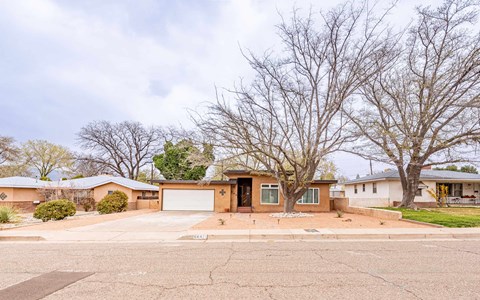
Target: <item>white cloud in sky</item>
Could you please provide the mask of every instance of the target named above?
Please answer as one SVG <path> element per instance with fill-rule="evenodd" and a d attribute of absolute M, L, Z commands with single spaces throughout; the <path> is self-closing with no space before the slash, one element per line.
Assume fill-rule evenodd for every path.
<path fill-rule="evenodd" d="M 249 77 L 251 73 L 239 50 L 239 44 L 258 53 L 278 44 L 274 26 L 279 22 L 278 11 L 288 13 L 294 7 L 304 8 L 333 5 L 339 1 L 324 4 L 314 1 L 263 1 L 243 0 L 221 1 L 128 1 L 90 1 L 21 0 L 23 1 L 0 1 L 0 50 L 2 57 L 0 61 L 0 108 L 2 115 L 0 134 L 14 136 L 20 141 L 40 138 L 75 147 L 75 133 L 90 121 L 102 119 L 117 121 L 128 119 L 140 121 L 149 125 L 190 125 L 186 108 L 195 109 L 203 102 L 215 100 L 214 86 L 229 87 L 240 77 Z M 352 168 L 351 157 L 337 154 L 335 160 L 344 174 L 351 176 L 366 173 L 369 164 L 361 162 Z M 412 7 L 414 1 L 403 1 L 405 7 Z"/>

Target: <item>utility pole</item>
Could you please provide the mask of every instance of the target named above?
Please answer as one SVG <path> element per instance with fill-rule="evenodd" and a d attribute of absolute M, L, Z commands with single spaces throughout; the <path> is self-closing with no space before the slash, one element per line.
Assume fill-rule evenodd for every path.
<path fill-rule="evenodd" d="M 151 166 L 151 178 L 150 181 L 152 185 L 153 183 L 153 173 L 154 175 L 153 167 L 154 163 L 152 159 Z"/>

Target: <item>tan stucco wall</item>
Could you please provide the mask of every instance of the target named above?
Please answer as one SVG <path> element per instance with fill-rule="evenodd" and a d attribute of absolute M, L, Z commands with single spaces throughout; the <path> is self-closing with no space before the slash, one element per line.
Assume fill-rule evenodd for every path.
<path fill-rule="evenodd" d="M 0 195 L 3 191 L 8 197 L 4 200 L 0 200 L 0 205 L 2 204 L 9 205 L 13 205 L 17 207 L 26 212 L 35 210 L 36 205 L 32 202 L 38 200 L 42 202 L 44 201 L 44 197 L 37 192 L 37 189 L 31 188 L 0 188 Z"/>
<path fill-rule="evenodd" d="M 247 178 L 252 178 L 252 206 L 254 212 L 280 212 L 284 210 L 284 199 L 280 192 L 279 205 L 267 204 L 261 204 L 261 184 L 276 184 L 277 182 L 274 178 L 267 176 L 232 176 L 231 174 L 230 179 Z M 309 212 L 325 212 L 331 210 L 330 205 L 329 184 L 322 183 L 320 184 L 312 184 L 310 188 L 319 188 L 319 204 L 297 204 L 293 207 L 296 211 Z M 236 184 L 235 189 L 232 193 L 232 197 L 231 201 L 237 203 L 237 195 Z"/>
<path fill-rule="evenodd" d="M 0 200 L 0 203 L 5 202 L 11 202 L 16 201 L 14 197 L 14 195 L 13 188 L 6 188 L 0 187 L 0 194 L 3 193 L 8 197 L 4 200 Z"/>
<path fill-rule="evenodd" d="M 214 212 L 224 212 L 231 211 L 231 205 L 230 207 L 231 199 L 231 184 L 211 184 L 201 185 L 193 183 L 160 183 L 159 201 L 159 205 L 160 211 L 163 207 L 163 189 L 185 189 L 190 190 L 194 189 L 201 190 L 214 190 Z M 220 193 L 222 189 L 225 191 L 224 196 Z"/>
<path fill-rule="evenodd" d="M 129 188 L 113 183 L 109 183 L 104 185 L 96 187 L 93 192 L 95 201 L 98 202 L 105 197 L 108 193 L 108 191 L 114 191 L 116 190 L 124 192 L 128 198 L 128 210 L 140 209 L 137 206 L 138 202 L 137 201 L 137 197 L 142 195 L 142 191 L 132 190 Z M 151 196 L 151 191 L 147 191 L 147 195 Z M 145 204 L 143 203 L 141 205 L 144 209 Z M 154 209 L 158 204 L 156 205 L 152 204 Z"/>
<path fill-rule="evenodd" d="M 0 188 L 0 195 L 3 191 L 7 196 L 7 198 L 3 201 L 8 202 L 26 202 L 24 201 L 32 202 L 35 200 L 44 200 L 42 196 L 37 192 L 37 189 L 29 188 Z M 1 204 L 2 200 L 0 200 Z"/>
<path fill-rule="evenodd" d="M 10 204 L 18 207 L 25 211 L 33 211 L 36 206 L 32 201 L 39 200 L 44 203 L 44 197 L 37 192 L 37 189 L 27 188 L 6 188 L 0 187 L 0 193 L 4 193 L 8 196 L 4 201 L 0 200 L 0 204 Z M 127 195 L 129 204 L 128 205 L 128 210 L 137 209 L 137 197 L 142 195 L 142 191 L 134 191 L 126 187 L 113 183 L 109 183 L 93 189 L 93 196 L 96 202 L 98 202 L 108 194 L 108 191 L 113 191 L 118 190 L 123 192 Z M 142 202 L 142 208 L 149 208 L 154 209 L 159 207 L 158 200 L 146 200 L 146 204 Z M 151 196 L 152 192 L 147 190 L 147 196 Z M 147 207 L 143 206 L 147 205 Z"/>
<path fill-rule="evenodd" d="M 132 190 L 126 187 L 113 183 L 109 183 L 104 185 L 96 187 L 93 190 L 93 196 L 96 202 L 98 202 L 103 199 L 107 194 L 108 196 L 108 191 L 116 191 L 116 190 L 124 192 L 127 196 L 128 198 L 128 202 L 135 202 L 137 198 L 133 198 L 132 191 Z"/>
<path fill-rule="evenodd" d="M 159 209 L 159 200 L 137 200 L 136 203 L 136 209 Z"/>

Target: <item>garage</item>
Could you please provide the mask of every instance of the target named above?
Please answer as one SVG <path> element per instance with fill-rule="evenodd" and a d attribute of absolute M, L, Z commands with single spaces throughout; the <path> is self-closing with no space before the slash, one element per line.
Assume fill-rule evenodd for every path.
<path fill-rule="evenodd" d="M 184 189 L 163 189 L 163 211 L 214 211 L 214 190 Z"/>

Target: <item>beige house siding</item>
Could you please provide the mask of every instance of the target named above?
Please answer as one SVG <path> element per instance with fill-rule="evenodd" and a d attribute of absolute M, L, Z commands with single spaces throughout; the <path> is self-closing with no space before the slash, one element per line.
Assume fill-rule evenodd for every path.
<path fill-rule="evenodd" d="M 376 181 L 377 187 L 377 193 L 373 194 L 373 182 L 360 183 L 356 183 L 357 187 L 357 194 L 354 193 L 355 184 L 349 184 L 345 185 L 345 195 L 349 200 L 349 206 L 366 207 L 386 207 L 396 205 L 394 204 L 402 201 L 403 193 L 401 182 L 397 180 L 382 180 L 380 181 Z M 436 192 L 436 182 L 432 181 L 422 181 L 427 188 L 422 189 L 422 196 L 415 196 L 415 202 L 428 204 L 435 203 L 435 199 L 426 191 L 430 189 Z M 365 183 L 365 193 L 362 189 Z"/>
<path fill-rule="evenodd" d="M 389 190 L 389 182 L 385 181 L 377 181 L 377 193 L 373 193 L 373 182 L 359 183 L 356 184 L 357 188 L 357 193 L 354 192 L 355 184 L 350 184 L 345 186 L 345 195 L 349 200 L 349 205 L 355 207 L 381 207 L 390 206 L 392 203 L 390 199 Z M 363 184 L 365 184 L 365 193 L 363 190 Z"/>
<path fill-rule="evenodd" d="M 99 202 L 101 200 L 107 195 L 109 191 L 115 191 L 117 190 L 123 192 L 127 195 L 128 199 L 128 210 L 132 210 L 137 209 L 136 204 L 136 197 L 134 197 L 134 191 L 133 191 L 129 188 L 113 183 L 107 183 L 107 184 L 95 187 L 93 190 L 93 196 L 95 200 L 95 202 Z"/>

